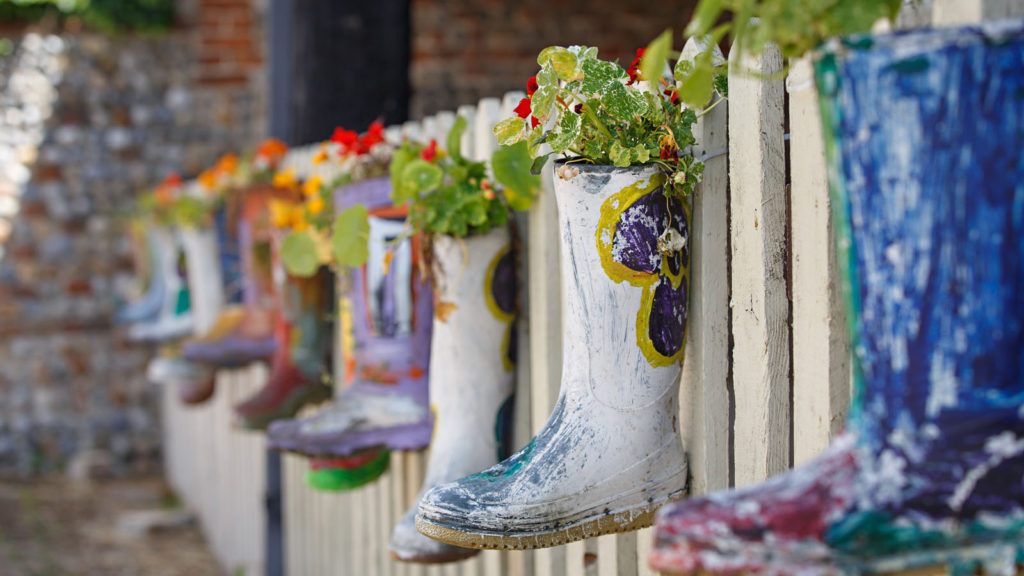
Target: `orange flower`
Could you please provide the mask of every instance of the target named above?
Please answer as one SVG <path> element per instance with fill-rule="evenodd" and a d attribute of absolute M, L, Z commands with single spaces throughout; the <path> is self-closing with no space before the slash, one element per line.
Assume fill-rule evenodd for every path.
<path fill-rule="evenodd" d="M 262 142 L 257 149 L 256 156 L 261 159 L 269 165 L 273 166 L 284 157 L 288 150 L 288 146 L 280 140 L 271 138 Z"/>
<path fill-rule="evenodd" d="M 309 199 L 306 204 L 306 207 L 309 213 L 314 216 L 320 214 L 324 210 L 325 204 L 324 200 L 317 196 Z"/>
<path fill-rule="evenodd" d="M 273 177 L 272 183 L 274 187 L 289 189 L 296 187 L 298 183 L 294 170 L 290 169 L 276 172 Z"/>
<path fill-rule="evenodd" d="M 302 190 L 303 194 L 307 197 L 313 197 L 319 195 L 323 184 L 322 178 L 318 176 L 312 176 L 303 183 Z"/>
<path fill-rule="evenodd" d="M 318 152 L 314 157 L 312 161 L 314 165 L 318 165 L 322 163 L 328 159 L 327 145 L 326 141 L 320 145 Z"/>

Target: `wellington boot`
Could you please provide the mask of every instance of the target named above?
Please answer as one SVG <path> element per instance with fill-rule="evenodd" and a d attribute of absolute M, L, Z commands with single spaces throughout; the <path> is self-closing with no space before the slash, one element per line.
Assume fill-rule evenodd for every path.
<path fill-rule="evenodd" d="M 421 499 L 415 525 L 420 532 L 450 545 L 478 548 L 519 549 L 553 546 L 601 534 L 633 530 L 649 525 L 658 506 L 686 494 L 687 468 L 678 426 L 678 395 L 685 334 L 688 282 L 688 215 L 681 200 L 665 197 L 663 174 L 655 167 L 615 168 L 574 164 L 571 178 L 555 180 L 562 242 L 562 273 L 565 308 L 564 359 L 560 394 L 553 413 L 536 438 L 510 458 L 482 472 L 430 490 Z"/>
<path fill-rule="evenodd" d="M 440 302 L 435 310 L 430 371 L 430 397 L 435 419 L 434 432 L 423 490 L 458 479 L 495 464 L 506 456 L 515 378 L 514 363 L 515 265 L 508 228 L 500 228 L 483 235 L 460 239 L 444 236 L 435 237 L 432 248 L 436 299 Z M 394 528 L 390 545 L 392 557 L 397 560 L 424 563 L 448 562 L 470 557 L 479 551 L 445 544 L 420 534 L 415 528 L 416 502 Z"/>
<path fill-rule="evenodd" d="M 310 462 L 310 470 L 307 474 L 306 481 L 309 486 L 317 490 L 335 492 L 352 490 L 373 482 L 381 476 L 388 468 L 390 460 L 390 452 L 383 450 L 371 450 L 361 454 L 345 458 L 318 459 L 314 458 Z"/>
<path fill-rule="evenodd" d="M 331 388 L 323 383 L 328 379 L 329 358 L 333 323 L 329 322 L 333 290 L 333 279 L 326 269 L 322 269 L 311 278 L 299 278 L 281 273 L 283 280 L 279 290 L 280 310 L 275 331 L 277 346 L 271 365 L 271 372 L 267 384 L 252 397 L 234 408 L 241 426 L 252 429 L 264 429 L 274 420 L 293 417 L 304 405 L 322 402 L 331 398 Z"/>
<path fill-rule="evenodd" d="M 149 229 L 145 235 L 145 256 L 144 264 L 139 264 L 136 269 L 145 268 L 146 282 L 146 287 L 141 296 L 117 310 L 115 317 L 115 321 L 120 324 L 129 324 L 153 321 L 159 316 L 165 298 L 166 284 L 166 278 L 162 275 L 167 271 L 167 267 L 162 265 L 161 260 L 165 255 L 158 247 L 162 240 L 159 236 L 163 231 L 159 229 Z M 138 276 L 144 271 L 137 271 Z"/>
<path fill-rule="evenodd" d="M 184 279 L 183 259 L 179 242 L 173 233 L 162 229 L 153 229 L 156 251 L 160 254 L 156 259 L 161 270 L 157 274 L 162 280 L 163 287 L 159 314 L 152 320 L 131 325 L 128 336 L 133 340 L 156 342 L 165 342 L 186 336 L 192 332 L 194 326 L 191 311 L 190 295 L 187 284 Z"/>
<path fill-rule="evenodd" d="M 332 405 L 308 418 L 277 422 L 268 432 L 269 447 L 316 456 L 346 456 L 365 449 L 418 450 L 426 448 L 430 441 L 432 428 L 428 397 L 427 371 L 430 355 L 432 292 L 420 278 L 414 262 L 412 241 L 408 239 L 386 248 L 384 243 L 402 236 L 404 222 L 370 215 L 370 257 L 365 267 L 351 272 L 347 298 L 341 298 L 342 343 L 349 385 L 343 389 Z M 385 270 L 385 248 L 393 254 L 390 263 Z"/>
<path fill-rule="evenodd" d="M 1014 21 L 980 29 L 936 29 L 832 43 L 816 63 L 829 148 L 838 242 L 854 335 L 855 393 L 847 430 L 815 461 L 756 486 L 676 503 L 660 512 L 651 564 L 657 570 L 676 573 L 847 574 L 903 571 L 924 565 L 947 564 L 952 574 L 1013 574 L 1024 556 L 1024 235 L 1024 162 L 1020 162 L 1024 141 L 1024 23 Z"/>

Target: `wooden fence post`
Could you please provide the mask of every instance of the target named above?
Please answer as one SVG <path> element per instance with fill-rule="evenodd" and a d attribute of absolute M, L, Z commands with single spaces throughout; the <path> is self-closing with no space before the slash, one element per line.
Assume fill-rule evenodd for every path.
<path fill-rule="evenodd" d="M 781 53 L 775 47 L 767 46 L 761 56 L 731 54 L 729 102 L 730 224 L 732 239 L 732 293 L 733 373 L 736 413 L 743 416 L 735 419 L 735 485 L 740 486 L 750 484 L 787 469 L 790 465 L 790 363 L 789 302 L 787 294 L 787 232 L 788 212 L 785 181 L 783 85 L 778 76 L 782 69 Z"/>

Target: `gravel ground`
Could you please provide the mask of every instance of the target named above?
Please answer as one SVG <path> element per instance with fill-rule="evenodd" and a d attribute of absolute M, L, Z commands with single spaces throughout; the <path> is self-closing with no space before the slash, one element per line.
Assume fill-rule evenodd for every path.
<path fill-rule="evenodd" d="M 178 504 L 160 479 L 99 481 L 88 485 L 77 485 L 65 480 L 13 481 L 0 480 L 0 576 L 224 576 L 207 547 L 198 528 L 192 523 L 140 534 L 119 527 L 140 510 L 173 511 Z"/>

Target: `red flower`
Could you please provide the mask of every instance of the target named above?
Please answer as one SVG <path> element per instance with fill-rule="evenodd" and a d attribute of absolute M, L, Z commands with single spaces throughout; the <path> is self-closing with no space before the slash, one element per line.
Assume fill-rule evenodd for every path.
<path fill-rule="evenodd" d="M 679 103 L 679 95 L 677 90 L 671 89 L 666 89 L 664 92 L 665 95 L 670 97 L 671 102 L 676 105 L 680 104 Z"/>
<path fill-rule="evenodd" d="M 538 84 L 536 76 L 532 76 L 534 77 L 529 78 L 527 85 L 527 95 L 532 98 L 533 94 L 538 90 Z"/>
<path fill-rule="evenodd" d="M 574 112 L 577 114 L 581 114 L 583 110 L 583 103 L 578 103 L 574 108 Z"/>
<path fill-rule="evenodd" d="M 420 151 L 420 155 L 422 159 L 428 162 L 434 161 L 437 155 L 437 141 L 432 139 L 429 145 L 424 148 Z"/>
<path fill-rule="evenodd" d="M 535 118 L 531 117 L 532 110 L 531 105 L 531 100 L 528 98 L 523 98 L 513 111 L 521 118 L 525 119 L 530 117 L 532 127 L 536 127 L 540 122 Z"/>
<path fill-rule="evenodd" d="M 339 145 L 340 147 L 339 154 L 343 156 L 349 153 L 358 141 L 358 134 L 354 131 L 346 130 L 341 127 L 337 127 L 330 139 L 330 141 Z"/>
<path fill-rule="evenodd" d="M 646 51 L 646 48 L 640 48 L 636 50 L 636 55 L 628 70 L 629 80 L 628 84 L 633 84 L 639 81 L 639 73 L 640 75 L 639 67 L 643 56 Z"/>

